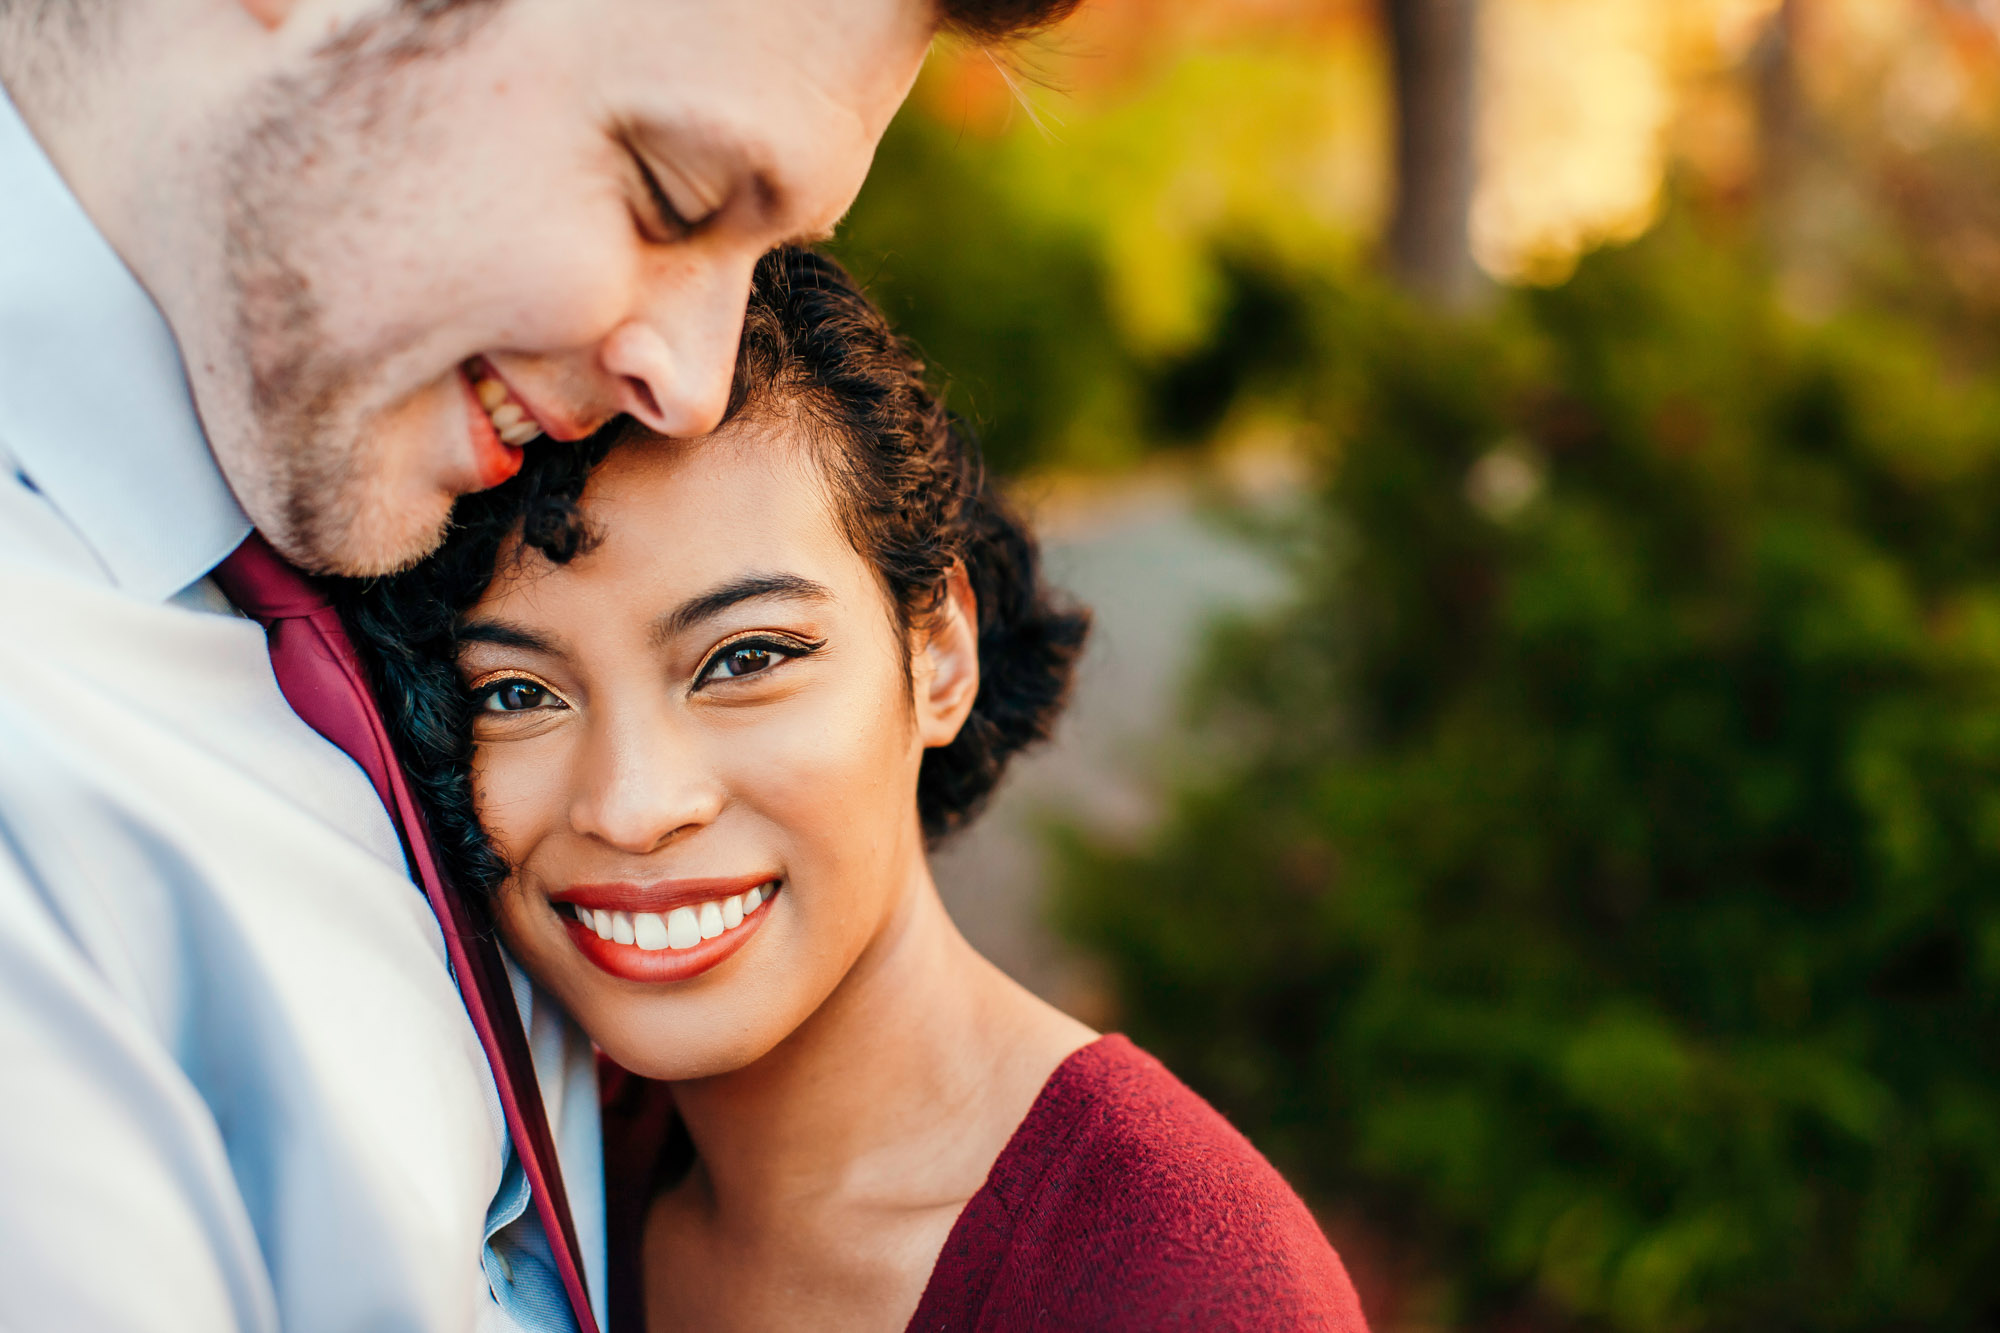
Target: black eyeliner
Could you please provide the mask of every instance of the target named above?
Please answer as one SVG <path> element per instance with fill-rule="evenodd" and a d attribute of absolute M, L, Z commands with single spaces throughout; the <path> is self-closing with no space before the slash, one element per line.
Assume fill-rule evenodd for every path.
<path fill-rule="evenodd" d="M 750 631 L 739 637 L 723 641 L 712 649 L 696 670 L 690 692 L 701 689 L 708 681 L 709 673 L 723 655 L 732 650 L 748 646 L 761 646 L 771 648 L 791 660 L 807 657 L 817 652 L 825 646 L 827 639 L 814 640 L 779 634 L 769 631 Z"/>
<path fill-rule="evenodd" d="M 527 684 L 541 690 L 548 699 L 564 709 L 570 708 L 570 703 L 552 684 L 529 673 L 519 672 L 508 672 L 485 678 L 482 683 L 467 686 L 467 702 L 475 714 L 485 711 L 483 705 L 502 688 L 511 684 Z M 537 710 L 500 710 L 504 713 L 517 713 Z"/>

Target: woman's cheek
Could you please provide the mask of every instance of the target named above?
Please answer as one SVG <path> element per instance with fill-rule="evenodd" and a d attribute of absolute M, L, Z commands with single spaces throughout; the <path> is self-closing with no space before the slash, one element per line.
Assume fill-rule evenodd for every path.
<path fill-rule="evenodd" d="M 900 806 L 912 800 L 918 752 L 911 743 L 909 720 L 898 696 L 882 697 L 886 691 L 828 692 L 814 707 L 771 720 L 756 743 L 726 747 L 736 795 L 784 831 L 802 870 L 843 868 L 888 851 L 881 831 L 895 826 Z"/>
<path fill-rule="evenodd" d="M 559 770 L 529 763 L 516 745 L 482 743 L 476 746 L 471 771 L 474 811 L 495 850 L 510 864 L 520 865 L 531 849 L 533 829 L 554 795 L 548 789 Z"/>

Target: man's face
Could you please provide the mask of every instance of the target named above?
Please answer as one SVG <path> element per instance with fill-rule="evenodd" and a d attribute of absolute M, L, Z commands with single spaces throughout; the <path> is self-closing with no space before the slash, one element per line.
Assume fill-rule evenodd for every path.
<path fill-rule="evenodd" d="M 197 309 L 170 309 L 214 451 L 253 521 L 292 559 L 315 570 L 363 575 L 408 565 L 435 547 L 456 496 L 497 484 L 518 469 L 521 447 L 561 447 L 625 412 L 670 437 L 705 434 L 722 416 L 753 264 L 773 243 L 829 230 L 858 192 L 880 135 L 913 80 L 932 30 L 929 0 L 471 0 L 442 18 L 420 19 L 400 8 L 327 19 L 325 4 L 299 3 L 270 37 L 299 48 L 229 135 L 224 173 L 227 292 Z"/>

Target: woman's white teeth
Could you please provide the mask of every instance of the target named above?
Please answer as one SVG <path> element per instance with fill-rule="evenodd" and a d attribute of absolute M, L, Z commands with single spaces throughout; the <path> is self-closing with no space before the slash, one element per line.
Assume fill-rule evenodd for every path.
<path fill-rule="evenodd" d="M 667 947 L 669 937 L 667 927 L 658 913 L 640 913 L 634 915 L 634 944 L 641 949 L 655 950 Z"/>
<path fill-rule="evenodd" d="M 699 943 L 702 938 L 697 916 L 692 908 L 680 907 L 672 910 L 667 917 L 667 942 L 670 948 L 685 949 Z"/>
<path fill-rule="evenodd" d="M 651 951 L 686 949 L 738 927 L 767 897 L 761 886 L 742 894 L 703 903 L 696 907 L 677 907 L 666 913 L 632 913 L 591 909 L 570 903 L 569 908 L 578 921 L 601 938 Z"/>

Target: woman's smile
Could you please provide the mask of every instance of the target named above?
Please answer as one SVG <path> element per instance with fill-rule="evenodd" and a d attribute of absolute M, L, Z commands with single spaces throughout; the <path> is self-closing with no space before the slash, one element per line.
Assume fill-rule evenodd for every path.
<path fill-rule="evenodd" d="M 730 880 L 668 880 L 650 885 L 616 884 L 576 885 L 549 899 L 573 944 L 585 958 L 610 975 L 628 981 L 657 984 L 683 981 L 708 972 L 741 949 L 768 915 L 767 904 L 779 892 L 783 881 L 775 876 L 756 875 Z"/>

